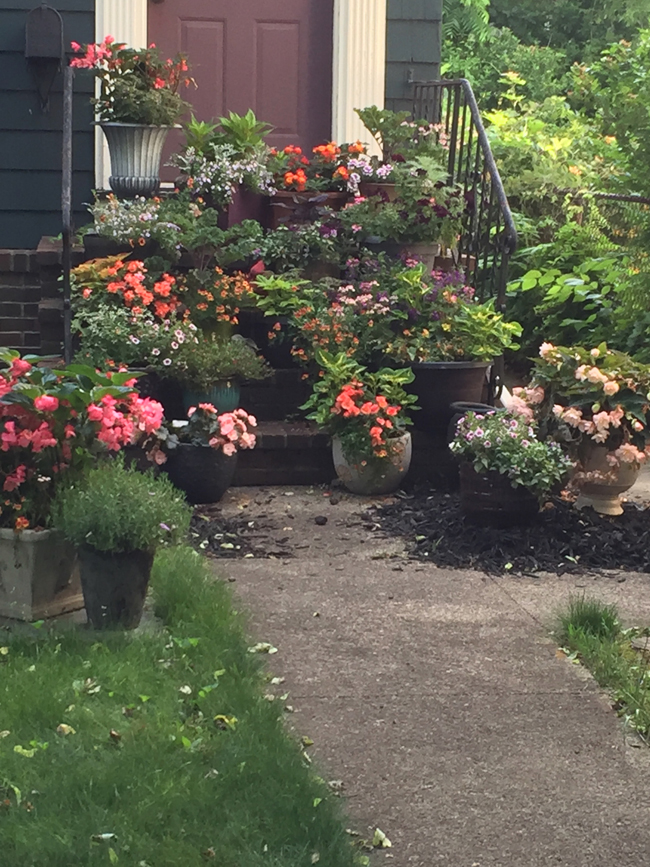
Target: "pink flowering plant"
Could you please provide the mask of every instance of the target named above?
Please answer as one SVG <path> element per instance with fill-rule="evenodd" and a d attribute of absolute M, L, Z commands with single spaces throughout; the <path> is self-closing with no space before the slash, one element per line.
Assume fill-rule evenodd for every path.
<path fill-rule="evenodd" d="M 162 405 L 148 398 L 141 399 L 134 388 L 136 380 L 131 373 L 103 374 L 86 365 L 72 365 L 63 371 L 35 365 L 43 360 L 36 356 L 20 357 L 18 352 L 0 349 L 0 526 L 17 530 L 46 528 L 49 523 L 52 498 L 60 484 L 72 484 L 87 465 L 101 455 L 119 451 L 125 446 L 143 444 L 155 449 L 157 445 L 155 434 L 161 427 L 163 419 Z"/>
<path fill-rule="evenodd" d="M 257 443 L 254 431 L 257 426 L 256 418 L 240 408 L 231 412 L 219 413 L 216 407 L 210 403 L 199 403 L 197 407 L 191 407 L 188 411 L 188 421 L 176 420 L 171 423 L 172 435 L 166 440 L 166 449 L 173 450 L 180 442 L 220 450 L 227 456 L 233 456 L 240 449 L 253 449 Z"/>
<path fill-rule="evenodd" d="M 556 442 L 538 440 L 535 425 L 522 416 L 503 410 L 497 410 L 487 414 L 467 413 L 458 423 L 455 437 L 449 448 L 460 460 L 470 462 L 477 474 L 494 472 L 507 477 L 513 487 L 524 487 L 537 497 L 540 501 L 560 485 L 567 476 L 573 464 Z"/>
<path fill-rule="evenodd" d="M 164 126 L 176 124 L 187 106 L 179 92 L 182 85 L 188 86 L 194 82 L 188 75 L 187 59 L 181 54 L 172 59 L 163 60 L 154 44 L 146 49 L 132 49 L 121 43 L 116 43 L 112 36 L 107 36 L 101 43 L 82 46 L 75 42 L 71 42 L 71 47 L 78 55 L 69 63 L 74 68 L 91 70 L 100 81 L 100 96 L 94 101 L 99 121 Z"/>
<path fill-rule="evenodd" d="M 593 348 L 556 346 L 544 342 L 540 349 L 540 357 L 536 362 L 531 386 L 526 389 L 515 389 L 514 408 L 530 418 L 537 418 L 550 435 L 562 440 L 578 457 L 584 458 L 584 447 L 591 442 L 607 446 L 609 465 L 616 467 L 619 463 L 640 464 L 645 460 L 648 444 L 648 413 L 650 409 L 650 366 L 636 362 L 627 354 L 609 349 L 605 343 Z"/>

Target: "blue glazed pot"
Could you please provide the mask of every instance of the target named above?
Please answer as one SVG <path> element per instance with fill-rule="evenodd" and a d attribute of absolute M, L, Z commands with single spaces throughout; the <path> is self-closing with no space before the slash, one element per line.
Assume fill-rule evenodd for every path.
<path fill-rule="evenodd" d="M 219 413 L 227 412 L 231 412 L 239 407 L 240 393 L 240 386 L 238 382 L 231 380 L 216 383 L 209 391 L 201 392 L 190 390 L 183 390 L 183 402 L 186 414 L 191 406 L 197 407 L 199 403 L 210 403 L 217 409 Z"/>

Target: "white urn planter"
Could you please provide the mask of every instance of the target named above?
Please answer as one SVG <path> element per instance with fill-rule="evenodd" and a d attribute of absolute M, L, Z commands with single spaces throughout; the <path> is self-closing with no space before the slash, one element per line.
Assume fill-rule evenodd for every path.
<path fill-rule="evenodd" d="M 582 463 L 582 472 L 592 477 L 578 480 L 579 495 L 574 506 L 579 509 L 590 506 L 600 514 L 616 516 L 624 513 L 620 497 L 635 484 L 641 468 L 638 463 L 621 462 L 616 466 L 612 467 L 607 460 L 608 450 L 605 444 L 594 444 L 589 446 Z"/>
<path fill-rule="evenodd" d="M 84 604 L 80 581 L 79 569 L 75 550 L 58 532 L 51 530 L 27 530 L 17 533 L 10 529 L 0 529 L 0 616 L 26 621 L 39 620 L 83 608 Z"/>
<path fill-rule="evenodd" d="M 100 124 L 105 135 L 109 148 L 111 163 L 111 172 L 109 183 L 114 193 L 120 198 L 152 197 L 158 192 L 160 185 L 160 167 L 164 143 L 172 126 L 157 126 L 123 123 L 104 122 Z"/>
<path fill-rule="evenodd" d="M 333 461 L 337 476 L 351 493 L 368 496 L 388 494 L 397 490 L 405 477 L 410 465 L 412 453 L 411 433 L 407 433 L 391 442 L 392 446 L 390 457 L 368 461 L 364 464 L 362 460 L 356 462 L 348 460 L 344 454 L 341 442 L 338 437 L 333 437 Z"/>

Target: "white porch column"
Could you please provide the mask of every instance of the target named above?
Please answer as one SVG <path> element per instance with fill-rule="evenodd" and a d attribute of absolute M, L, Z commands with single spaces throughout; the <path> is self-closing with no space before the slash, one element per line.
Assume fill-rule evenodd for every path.
<path fill-rule="evenodd" d="M 143 48 L 147 46 L 147 0 L 96 0 L 96 17 L 95 40 L 100 43 L 107 35 L 113 36 L 116 41 L 135 48 Z M 110 173 L 110 161 L 102 130 L 97 127 L 95 141 L 95 181 L 97 189 L 108 189 L 108 177 Z"/>
<path fill-rule="evenodd" d="M 369 141 L 369 135 L 354 112 L 354 108 L 362 108 L 372 105 L 384 107 L 386 47 L 386 0 L 335 0 L 334 15 L 333 88 L 333 112 L 332 136 L 336 142 L 350 142 L 360 139 L 373 145 L 371 152 L 379 154 L 379 148 Z"/>

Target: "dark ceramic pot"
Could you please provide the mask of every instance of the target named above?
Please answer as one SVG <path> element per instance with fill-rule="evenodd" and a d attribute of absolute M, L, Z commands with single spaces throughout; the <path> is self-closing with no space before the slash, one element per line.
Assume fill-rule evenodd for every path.
<path fill-rule="evenodd" d="M 186 415 L 190 407 L 196 407 L 200 403 L 210 403 L 221 413 L 233 412 L 240 404 L 240 386 L 238 382 L 233 380 L 228 380 L 215 383 L 212 388 L 204 392 L 187 389 L 183 390 L 183 402 Z"/>
<path fill-rule="evenodd" d="M 121 254 L 128 255 L 134 251 L 129 244 L 120 244 L 115 240 L 92 233 L 87 233 L 83 237 L 84 254 L 87 260 L 91 260 Z"/>
<path fill-rule="evenodd" d="M 253 340 L 261 354 L 273 368 L 278 370 L 295 368 L 297 364 L 291 353 L 293 344 L 287 335 L 288 318 L 284 316 L 270 317 L 255 309 L 241 309 L 239 316 L 239 333 L 246 338 Z M 275 324 L 280 323 L 281 329 L 273 340 L 269 340 L 269 333 L 276 333 L 274 329 Z"/>
<path fill-rule="evenodd" d="M 313 222 L 325 214 L 326 209 L 337 211 L 341 210 L 350 197 L 347 192 L 329 192 L 307 191 L 303 192 L 285 191 L 279 191 L 273 196 L 269 198 L 269 223 L 268 228 L 275 229 L 284 224 Z"/>
<path fill-rule="evenodd" d="M 412 364 L 415 379 L 408 387 L 409 391 L 417 396 L 420 411 L 413 413 L 414 427 L 432 435 L 445 436 L 454 414 L 451 404 L 458 402 L 478 404 L 482 401 L 483 389 L 490 362 L 457 362 L 429 362 Z"/>
<path fill-rule="evenodd" d="M 163 467 L 174 486 L 185 493 L 187 500 L 193 504 L 218 503 L 233 482 L 237 464 L 237 453 L 231 456 L 225 456 L 221 449 L 214 449 L 208 446 L 200 446 L 182 442 L 168 454 L 168 461 Z"/>
<path fill-rule="evenodd" d="M 470 463 L 464 462 L 460 465 L 460 496 L 461 508 L 466 518 L 476 524 L 505 528 L 509 526 L 531 523 L 539 512 L 539 504 L 537 498 L 526 488 L 519 486 L 513 488 L 508 478 L 497 472 L 489 472 L 478 474 Z"/>
<path fill-rule="evenodd" d="M 85 606 L 89 624 L 96 629 L 126 628 L 131 629 L 136 627 L 141 619 L 153 561 L 153 553 L 145 551 L 139 551 L 119 553 L 101 552 L 91 548 L 82 548 L 79 552 L 80 575 Z"/>

